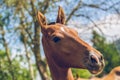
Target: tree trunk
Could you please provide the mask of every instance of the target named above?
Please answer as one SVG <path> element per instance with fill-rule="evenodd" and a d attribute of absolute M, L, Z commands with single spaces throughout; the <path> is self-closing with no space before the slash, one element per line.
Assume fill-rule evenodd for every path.
<path fill-rule="evenodd" d="M 48 77 L 46 71 L 47 73 L 46 67 L 42 65 L 44 64 L 42 64 L 43 62 L 40 55 L 40 28 L 37 21 L 36 23 L 35 21 L 34 32 L 35 32 L 34 39 L 33 44 L 34 42 L 34 51 L 36 62 L 37 67 L 41 76 L 42 80 L 48 80 Z"/>
<path fill-rule="evenodd" d="M 11 75 L 12 79 L 13 80 L 17 80 L 15 78 L 13 69 L 12 64 L 12 59 L 11 61 L 9 50 L 8 45 L 4 37 L 5 33 L 4 29 L 3 28 L 2 26 L 2 30 L 3 34 L 2 32 L 2 38 L 5 49 L 5 50 L 7 57 L 9 65 L 9 71 Z"/>
<path fill-rule="evenodd" d="M 30 54 L 27 50 L 27 46 L 25 41 L 24 44 L 26 55 L 29 66 L 29 68 L 31 80 L 34 80 L 34 74 L 32 64 L 30 58 Z"/>

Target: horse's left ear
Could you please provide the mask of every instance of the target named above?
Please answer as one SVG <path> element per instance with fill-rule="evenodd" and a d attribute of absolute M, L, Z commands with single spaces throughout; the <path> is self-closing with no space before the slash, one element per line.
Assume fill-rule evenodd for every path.
<path fill-rule="evenodd" d="M 64 12 L 62 8 L 62 7 L 59 6 L 58 14 L 56 23 L 66 24 L 65 23 L 66 20 Z"/>
<path fill-rule="evenodd" d="M 40 26 L 41 26 L 41 31 L 44 32 L 45 32 L 46 28 L 47 30 L 47 25 L 46 27 L 47 23 L 46 18 L 45 17 L 42 13 L 38 11 L 37 14 L 37 16 L 36 16 Z"/>

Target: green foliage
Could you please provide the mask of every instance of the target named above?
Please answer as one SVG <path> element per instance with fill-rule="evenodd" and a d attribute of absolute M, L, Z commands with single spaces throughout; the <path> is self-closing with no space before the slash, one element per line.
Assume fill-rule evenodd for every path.
<path fill-rule="evenodd" d="M 91 75 L 91 74 L 88 70 L 82 69 L 77 69 L 73 68 L 72 71 L 74 77 L 89 78 Z"/>
<path fill-rule="evenodd" d="M 0 15 L 0 26 L 1 28 L 3 25 L 3 21 L 1 19 L 2 19 L 2 15 Z"/>
<path fill-rule="evenodd" d="M 5 52 L 0 50 L 0 59 L 4 57 L 5 56 Z"/>
<path fill-rule="evenodd" d="M 30 80 L 31 78 L 30 77 L 30 73 L 28 69 L 29 68 L 22 67 L 20 63 L 21 63 L 21 61 L 14 59 L 12 61 L 12 65 L 14 74 L 16 80 Z M 8 71 L 13 70 L 9 68 L 11 67 L 8 66 L 10 66 L 5 53 L 4 51 L 0 51 L 0 80 L 12 80 L 11 73 Z"/>
<path fill-rule="evenodd" d="M 105 61 L 105 67 L 103 71 L 104 74 L 109 73 L 111 70 L 113 68 L 120 65 L 120 57 L 119 53 L 118 53 L 116 48 L 114 44 L 115 43 L 107 43 L 104 37 L 99 35 L 97 32 L 93 31 L 93 40 L 92 40 L 94 44 L 94 47 L 102 53 L 104 57 Z"/>

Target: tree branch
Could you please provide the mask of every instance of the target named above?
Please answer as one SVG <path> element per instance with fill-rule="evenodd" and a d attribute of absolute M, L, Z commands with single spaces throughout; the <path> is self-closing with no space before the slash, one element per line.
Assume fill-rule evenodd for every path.
<path fill-rule="evenodd" d="M 104 33 L 103 32 L 92 19 L 88 16 L 81 14 L 75 16 L 79 17 L 78 16 L 84 17 L 91 21 L 93 23 L 94 27 L 96 27 L 103 35 Z"/>
<path fill-rule="evenodd" d="M 1 36 L 2 35 L 3 46 L 4 44 L 6 54 L 7 56 L 8 61 L 9 65 L 9 71 L 12 77 L 12 80 L 16 80 L 15 77 L 12 65 L 12 59 L 11 61 L 9 50 L 8 45 L 5 38 L 5 32 L 3 28 L 3 25 L 1 28 L 2 32 Z"/>
<path fill-rule="evenodd" d="M 80 0 L 77 5 L 77 6 L 74 7 L 70 14 L 69 13 L 67 20 L 66 18 L 66 23 L 67 23 L 76 11 L 80 8 L 82 1 L 83 0 Z"/>
<path fill-rule="evenodd" d="M 44 8 L 42 12 L 44 14 L 45 14 L 49 6 L 50 2 L 50 0 L 46 0 L 44 1 L 45 5 L 44 3 Z"/>
<path fill-rule="evenodd" d="M 83 3 L 84 8 L 85 7 L 89 7 L 93 8 L 100 9 L 104 11 L 107 11 L 112 8 L 116 5 L 120 4 L 120 1 L 117 2 L 113 4 L 107 8 L 102 8 L 99 6 L 103 4 L 97 5 L 93 4 L 89 4 Z"/>
<path fill-rule="evenodd" d="M 49 80 L 46 72 L 47 72 L 46 69 L 45 65 L 44 67 L 42 63 L 43 63 L 43 62 L 40 55 L 40 27 L 37 21 L 36 20 L 34 27 L 35 25 L 35 31 L 33 32 L 35 32 L 33 44 L 34 44 L 34 51 L 36 62 L 36 64 L 40 74 L 41 74 L 42 80 Z"/>

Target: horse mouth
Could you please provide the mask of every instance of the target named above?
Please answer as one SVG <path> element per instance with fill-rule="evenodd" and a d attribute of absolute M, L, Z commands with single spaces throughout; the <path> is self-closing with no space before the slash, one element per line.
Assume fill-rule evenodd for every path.
<path fill-rule="evenodd" d="M 89 69 L 90 73 L 97 75 L 98 75 L 103 71 L 101 70 L 90 70 Z"/>
<path fill-rule="evenodd" d="M 103 66 L 97 65 L 88 65 L 87 68 L 88 69 L 90 73 L 97 75 L 101 73 L 103 71 L 104 65 Z"/>

